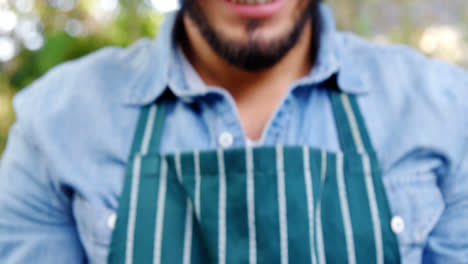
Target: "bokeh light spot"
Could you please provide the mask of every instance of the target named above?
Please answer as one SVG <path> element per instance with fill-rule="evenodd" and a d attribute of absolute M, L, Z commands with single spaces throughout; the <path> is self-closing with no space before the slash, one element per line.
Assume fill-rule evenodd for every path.
<path fill-rule="evenodd" d="M 9 10 L 0 10 L 0 33 L 8 33 L 12 31 L 16 26 L 18 22 L 18 18 L 16 14 L 13 11 Z"/>
<path fill-rule="evenodd" d="M 151 2 L 154 8 L 161 12 L 169 12 L 175 10 L 179 7 L 178 2 L 178 0 L 151 0 Z"/>
<path fill-rule="evenodd" d="M 16 52 L 16 45 L 14 41 L 14 40 L 9 37 L 0 37 L 0 62 L 4 62 L 8 61 L 14 57 Z"/>

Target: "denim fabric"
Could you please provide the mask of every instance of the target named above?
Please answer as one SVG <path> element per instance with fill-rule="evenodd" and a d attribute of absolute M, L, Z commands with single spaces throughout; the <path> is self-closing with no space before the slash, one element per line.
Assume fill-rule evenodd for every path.
<path fill-rule="evenodd" d="M 129 153 L 139 113 L 142 106 L 153 102 L 166 91 L 172 93 L 163 134 L 162 152 L 202 150 L 226 146 L 226 135 L 232 136 L 232 147 L 242 147 L 247 143 L 234 101 L 228 92 L 218 87 L 207 87 L 188 74 L 172 40 L 175 14 L 170 14 L 155 41 L 143 39 L 128 48 L 109 47 L 83 58 L 57 67 L 16 96 L 14 103 L 17 119 L 11 130 L 7 146 L 0 164 L 0 263 L 105 263 Z M 382 167 L 384 180 L 392 211 L 398 221 L 395 229 L 399 240 L 403 263 L 468 263 L 468 100 L 468 74 L 461 69 L 427 58 L 404 46 L 389 46 L 370 43 L 352 34 L 336 31 L 331 13 L 324 5 L 322 11 L 324 25 L 322 44 L 317 63 L 309 75 L 293 84 L 263 131 L 261 145 L 305 145 L 335 151 L 340 149 L 328 95 L 321 83 L 337 73 L 340 87 L 346 93 L 358 95 L 358 101 Z"/>

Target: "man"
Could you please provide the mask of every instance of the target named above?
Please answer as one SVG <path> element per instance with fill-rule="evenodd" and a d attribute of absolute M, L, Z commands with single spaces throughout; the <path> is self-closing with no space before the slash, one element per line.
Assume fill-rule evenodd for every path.
<path fill-rule="evenodd" d="M 156 41 L 143 40 L 126 49 L 108 48 L 82 59 L 59 66 L 17 96 L 14 102 L 17 115 L 0 168 L 0 263 L 354 263 L 468 263 L 468 159 L 467 116 L 468 74 L 462 70 L 424 57 L 405 47 L 375 45 L 348 33 L 336 32 L 330 12 L 317 0 L 186 0 L 177 14 L 170 14 Z"/>

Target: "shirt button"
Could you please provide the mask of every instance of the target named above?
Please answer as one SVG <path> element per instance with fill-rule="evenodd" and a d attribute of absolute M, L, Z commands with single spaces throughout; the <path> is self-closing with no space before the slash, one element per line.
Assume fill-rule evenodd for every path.
<path fill-rule="evenodd" d="M 117 215 L 114 213 L 112 214 L 108 217 L 107 224 L 110 229 L 113 230 L 115 227 Z"/>
<path fill-rule="evenodd" d="M 232 146 L 233 144 L 234 139 L 232 134 L 228 132 L 223 132 L 219 137 L 219 143 L 222 148 L 228 148 Z"/>
<path fill-rule="evenodd" d="M 403 232 L 405 228 L 405 223 L 402 217 L 400 216 L 396 216 L 392 218 L 391 223 L 391 227 L 392 231 L 396 234 L 399 234 Z"/>

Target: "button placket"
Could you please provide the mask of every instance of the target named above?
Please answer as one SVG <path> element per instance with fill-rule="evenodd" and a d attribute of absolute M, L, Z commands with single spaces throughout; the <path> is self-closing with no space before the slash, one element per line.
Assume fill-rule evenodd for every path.
<path fill-rule="evenodd" d="M 117 217 L 116 213 L 112 213 L 111 216 L 110 214 L 107 220 L 107 225 L 109 229 L 114 230 L 116 222 Z"/>
<path fill-rule="evenodd" d="M 405 228 L 405 224 L 404 219 L 400 216 L 394 216 L 391 221 L 391 227 L 392 231 L 396 234 L 402 234 Z"/>
<path fill-rule="evenodd" d="M 219 145 L 223 148 L 228 148 L 232 146 L 234 141 L 234 139 L 233 135 L 229 132 L 225 131 L 226 132 L 222 132 L 219 137 L 218 140 Z"/>
<path fill-rule="evenodd" d="M 214 131 L 216 136 L 216 142 L 218 147 L 225 148 L 229 148 L 233 146 L 235 141 L 239 134 L 242 134 L 242 127 L 240 122 L 240 118 L 236 114 L 235 108 L 235 104 L 232 98 L 228 95 L 224 95 L 221 100 L 216 107 L 217 116 L 216 127 Z"/>
<path fill-rule="evenodd" d="M 291 108 L 291 99 L 289 94 L 279 106 L 277 110 L 272 115 L 264 128 L 265 135 L 262 135 L 264 143 L 266 142 L 270 142 L 274 144 L 280 143 L 284 144 L 289 143 L 286 140 L 288 133 L 291 133 L 291 129 L 284 129 L 291 123 L 292 115 L 288 114 Z"/>

